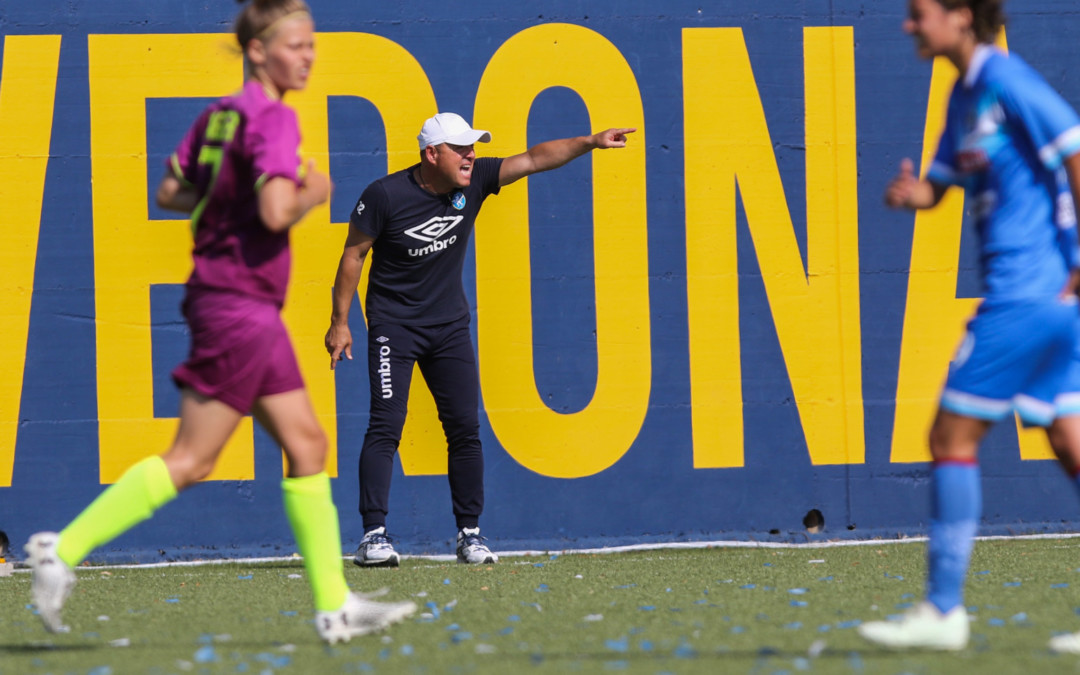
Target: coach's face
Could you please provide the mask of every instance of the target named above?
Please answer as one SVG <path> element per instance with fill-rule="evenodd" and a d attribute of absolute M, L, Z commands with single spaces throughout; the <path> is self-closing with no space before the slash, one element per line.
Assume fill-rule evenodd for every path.
<path fill-rule="evenodd" d="M 473 145 L 462 146 L 444 143 L 435 147 L 436 154 L 435 159 L 436 168 L 441 177 L 456 188 L 464 188 L 470 184 L 473 165 L 476 157 Z"/>

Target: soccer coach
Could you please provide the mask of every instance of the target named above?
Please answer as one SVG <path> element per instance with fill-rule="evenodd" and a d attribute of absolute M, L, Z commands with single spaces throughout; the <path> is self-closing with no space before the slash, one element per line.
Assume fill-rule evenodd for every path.
<path fill-rule="evenodd" d="M 484 501 L 483 461 L 478 422 L 479 379 L 470 330 L 470 314 L 461 277 L 468 240 L 483 201 L 502 187 L 532 174 L 553 169 L 593 150 L 624 147 L 631 128 L 609 129 L 592 135 L 544 142 L 508 158 L 476 158 L 474 143 L 491 141 L 491 133 L 474 129 L 455 113 L 440 113 L 425 121 L 419 135 L 420 163 L 372 182 L 363 192 L 352 213 L 349 230 L 335 278 L 331 324 L 324 340 L 333 368 L 342 359 L 352 359 L 352 336 L 347 320 L 368 251 L 374 251 L 366 298 L 370 418 L 359 460 L 360 509 L 365 533 L 353 560 L 360 566 L 395 566 L 400 562 L 385 529 L 394 457 L 401 439 L 413 366 L 417 363 L 436 403 L 448 444 L 448 478 L 457 529 L 457 559 L 464 564 L 497 563 L 498 557 L 484 544 L 478 528 Z"/>

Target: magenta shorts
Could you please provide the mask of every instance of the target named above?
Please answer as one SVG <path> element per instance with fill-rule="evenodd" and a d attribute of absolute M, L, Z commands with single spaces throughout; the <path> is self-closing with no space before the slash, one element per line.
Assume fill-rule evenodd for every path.
<path fill-rule="evenodd" d="M 203 395 L 220 401 L 246 415 L 258 398 L 303 388 L 304 384 L 288 333 L 281 319 L 279 308 L 273 303 L 235 294 L 189 289 L 182 308 L 192 339 L 189 357 L 172 372 L 173 381 L 181 388 L 189 388 Z"/>

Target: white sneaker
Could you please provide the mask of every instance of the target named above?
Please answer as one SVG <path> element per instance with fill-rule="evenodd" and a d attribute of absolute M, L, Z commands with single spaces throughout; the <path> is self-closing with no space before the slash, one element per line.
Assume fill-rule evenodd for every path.
<path fill-rule="evenodd" d="M 372 567 L 398 567 L 400 560 L 400 556 L 394 549 L 389 538 L 386 534 L 385 527 L 380 527 L 366 533 L 360 543 L 354 556 L 354 563 L 359 566 Z"/>
<path fill-rule="evenodd" d="M 61 611 L 75 584 L 76 579 L 73 570 L 56 555 L 56 546 L 59 535 L 53 532 L 40 532 L 31 536 L 24 549 L 29 555 L 27 562 L 32 569 L 32 600 L 45 627 L 49 632 L 60 633 L 69 632 L 70 628 L 62 623 Z"/>
<path fill-rule="evenodd" d="M 1059 653 L 1080 654 L 1080 632 L 1060 635 L 1051 638 L 1048 645 L 1051 650 Z"/>
<path fill-rule="evenodd" d="M 931 602 L 924 601 L 910 609 L 897 621 L 878 621 L 861 624 L 857 630 L 863 638 L 878 645 L 892 649 L 917 648 L 936 650 L 955 651 L 963 649 L 967 644 L 970 630 L 969 621 L 964 605 L 959 605 L 943 615 Z"/>
<path fill-rule="evenodd" d="M 315 621 L 319 637 L 330 644 L 349 641 L 351 637 L 362 635 L 381 630 L 408 617 L 416 611 L 416 604 L 410 601 L 396 602 L 379 602 L 367 599 L 360 594 L 349 593 L 344 604 L 340 609 L 332 611 L 317 611 Z"/>
<path fill-rule="evenodd" d="M 468 564 L 492 564 L 498 562 L 498 556 L 485 545 L 478 528 L 462 528 L 457 535 L 457 559 L 459 563 Z"/>

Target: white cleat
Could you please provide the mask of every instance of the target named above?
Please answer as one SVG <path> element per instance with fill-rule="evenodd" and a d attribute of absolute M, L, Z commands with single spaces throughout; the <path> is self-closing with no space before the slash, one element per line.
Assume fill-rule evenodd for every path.
<path fill-rule="evenodd" d="M 1080 654 L 1080 632 L 1060 635 L 1051 638 L 1048 645 L 1051 650 L 1059 653 L 1076 654 Z"/>
<path fill-rule="evenodd" d="M 878 621 L 861 624 L 857 629 L 860 636 L 869 641 L 880 646 L 892 649 L 905 649 L 909 648 L 950 651 L 957 651 L 965 648 L 968 642 L 970 629 L 968 616 L 964 606 L 960 605 L 943 614 L 930 602 L 924 601 L 910 609 L 897 621 Z"/>
<path fill-rule="evenodd" d="M 484 538 L 480 536 L 480 529 L 476 528 L 464 528 L 458 531 L 456 551 L 458 563 L 467 564 L 492 564 L 498 562 L 498 556 L 489 549 L 483 542 Z"/>
<path fill-rule="evenodd" d="M 337 610 L 316 612 L 315 622 L 319 637 L 330 644 L 349 641 L 352 637 L 379 631 L 406 618 L 415 612 L 416 606 L 412 601 L 394 602 L 379 602 L 367 599 L 359 594 L 349 593 L 343 606 Z"/>
<path fill-rule="evenodd" d="M 65 633 L 71 629 L 61 621 L 61 611 L 75 584 L 76 578 L 71 568 L 56 555 L 56 546 L 59 535 L 53 532 L 41 532 L 31 536 L 24 549 L 29 556 L 27 563 L 32 569 L 32 600 L 46 629 L 54 633 Z"/>

